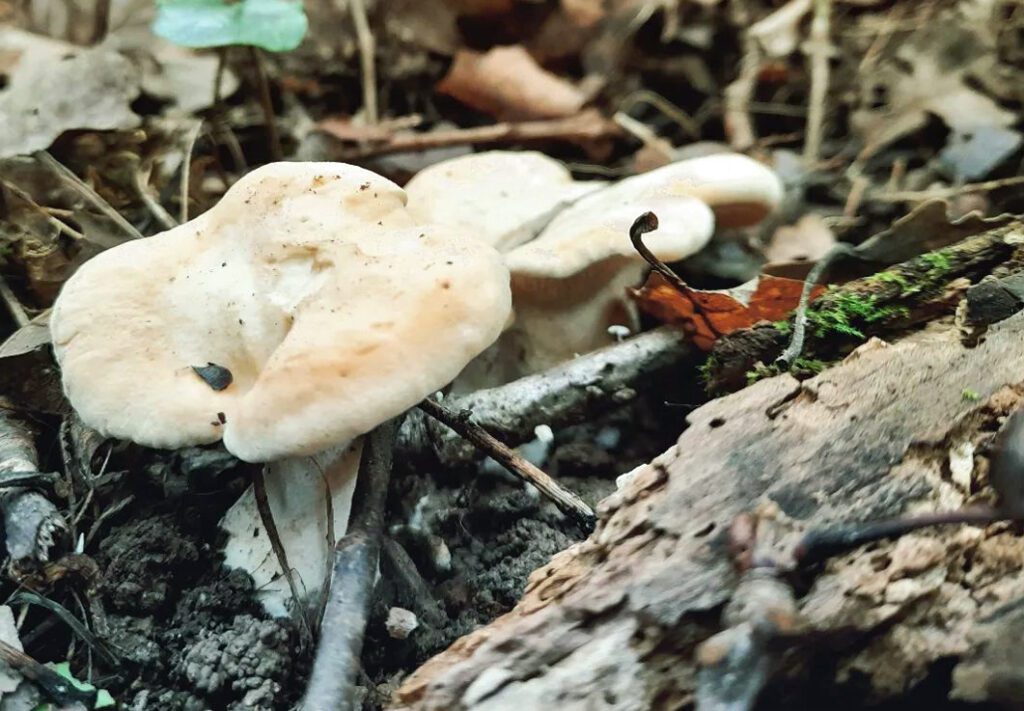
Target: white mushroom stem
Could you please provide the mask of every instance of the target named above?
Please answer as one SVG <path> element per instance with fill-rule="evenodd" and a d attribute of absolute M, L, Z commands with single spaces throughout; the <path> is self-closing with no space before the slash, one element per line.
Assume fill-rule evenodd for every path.
<path fill-rule="evenodd" d="M 628 288 L 638 286 L 646 269 L 645 265 L 629 258 L 615 257 L 595 264 L 580 273 L 565 279 L 550 279 L 522 274 L 513 274 L 513 290 L 516 319 L 514 326 L 501 337 L 499 344 L 510 351 L 521 353 L 520 374 L 541 372 L 576 355 L 584 354 L 613 343 L 616 339 L 607 331 L 610 326 L 623 326 L 635 331 L 638 325 L 637 309 L 627 296 Z"/>
<path fill-rule="evenodd" d="M 253 487 L 248 488 L 222 519 L 221 526 L 230 536 L 225 549 L 225 566 L 245 569 L 253 578 L 258 597 L 269 614 L 283 618 L 297 608 L 304 614 L 308 606 L 317 603 L 330 569 L 333 544 L 346 533 L 363 441 L 358 439 L 309 457 L 295 457 L 267 464 L 264 473 L 265 487 L 270 508 L 300 600 L 293 600 L 292 590 L 260 516 Z"/>

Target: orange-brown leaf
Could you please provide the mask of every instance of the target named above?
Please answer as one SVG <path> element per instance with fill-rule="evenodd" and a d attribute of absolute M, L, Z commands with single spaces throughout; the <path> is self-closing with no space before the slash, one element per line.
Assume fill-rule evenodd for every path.
<path fill-rule="evenodd" d="M 710 350 L 717 338 L 742 328 L 747 328 L 761 321 L 776 321 L 787 317 L 798 305 L 803 285 L 801 281 L 763 275 L 752 281 L 729 290 L 711 291 L 692 289 L 681 292 L 667 282 L 660 274 L 652 273 L 645 285 L 633 294 L 642 310 L 663 322 L 680 325 L 691 335 L 695 344 L 704 351 Z M 811 299 L 816 298 L 824 289 L 818 285 L 812 292 Z"/>

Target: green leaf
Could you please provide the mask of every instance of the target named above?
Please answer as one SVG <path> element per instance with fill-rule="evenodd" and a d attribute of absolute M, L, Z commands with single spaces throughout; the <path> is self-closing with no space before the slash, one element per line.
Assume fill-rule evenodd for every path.
<path fill-rule="evenodd" d="M 301 0 L 242 0 L 235 2 L 224 0 L 158 0 L 157 16 L 153 26 L 155 34 L 181 46 L 196 48 L 223 47 L 233 45 L 250 45 L 274 52 L 288 51 L 297 48 L 309 27 Z"/>
<path fill-rule="evenodd" d="M 92 685 L 77 679 L 71 674 L 69 661 L 68 662 L 54 663 L 46 665 L 67 679 L 77 688 L 86 691 L 90 691 L 96 688 Z M 94 709 L 113 708 L 116 704 L 114 699 L 106 690 L 98 690 Z M 55 707 L 47 702 L 35 708 L 34 711 L 52 711 Z"/>

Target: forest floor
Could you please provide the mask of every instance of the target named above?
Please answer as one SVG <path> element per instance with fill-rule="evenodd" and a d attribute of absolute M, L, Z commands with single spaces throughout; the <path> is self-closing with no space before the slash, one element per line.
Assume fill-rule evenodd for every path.
<path fill-rule="evenodd" d="M 40 471 L 60 474 L 39 489 L 70 526 L 51 558 L 26 571 L 9 564 L 0 590 L 26 654 L 43 663 L 71 662 L 69 674 L 110 692 L 126 709 L 285 709 L 300 701 L 316 651 L 296 620 L 271 618 L 261 609 L 247 574 L 223 567 L 221 517 L 252 479 L 253 470 L 217 446 L 156 451 L 100 437 L 71 414 L 51 352 L 45 319 L 63 283 L 88 259 L 137 235 L 149 236 L 206 211 L 246 172 L 275 158 L 352 162 L 402 184 L 428 166 L 475 151 L 532 149 L 564 162 L 577 180 L 617 180 L 692 157 L 739 151 L 772 168 L 786 188 L 779 209 L 758 225 L 718 231 L 701 253 L 671 266 L 687 281 L 682 291 L 652 282 L 640 296 L 645 331 L 671 324 L 694 336 L 673 371 L 635 380 L 629 403 L 574 415 L 538 460 L 543 469 L 598 512 L 598 531 L 590 537 L 556 507 L 488 460 L 446 464 L 441 457 L 398 456 L 387 501 L 380 575 L 368 614 L 359 683 L 365 707 L 504 708 L 533 699 L 526 691 L 486 705 L 450 669 L 479 670 L 502 663 L 485 637 L 531 633 L 527 611 L 544 609 L 552 630 L 593 612 L 584 634 L 649 643 L 635 675 L 650 683 L 627 702 L 592 678 L 566 704 L 600 695 L 607 708 L 684 707 L 695 699 L 695 643 L 715 633 L 725 600 L 677 599 L 653 577 L 632 590 L 664 634 L 615 624 L 630 610 L 594 601 L 664 554 L 657 536 L 688 540 L 692 522 L 716 513 L 708 532 L 764 496 L 807 524 L 896 515 L 923 497 L 920 486 L 889 490 L 854 460 L 930 461 L 950 484 L 949 448 L 971 441 L 966 494 L 934 499 L 954 506 L 986 499 L 991 439 L 1019 399 L 1024 378 L 998 366 L 1021 353 L 1010 344 L 1024 302 L 1017 216 L 1024 213 L 1024 4 L 1010 0 L 430 0 L 306 4 L 310 30 L 294 51 L 188 50 L 153 35 L 150 4 L 111 2 L 106 23 L 96 20 L 92 3 L 0 2 L 0 239 L 0 414 L 30 426 Z M 834 705 L 925 703 L 952 709 L 951 689 L 977 703 L 1006 701 L 1005 689 L 953 680 L 955 665 L 983 653 L 925 635 L 906 606 L 859 629 L 855 653 L 823 619 L 866 613 L 810 594 L 804 612 L 829 641 L 815 676 L 797 661 L 765 697 L 766 707 L 789 705 L 805 691 Z M 872 437 L 901 439 L 903 450 L 829 448 L 868 435 L 833 423 L 828 443 L 764 424 L 765 407 L 827 420 L 827 386 L 867 400 L 883 385 L 920 408 L 920 431 L 895 431 L 915 410 L 857 409 L 857 417 L 891 424 Z M 986 558 L 985 544 L 937 534 L 945 555 L 970 558 L 956 582 L 1011 605 L 1016 576 Z M 805 452 L 773 485 L 735 483 L 727 472 L 772 469 L 743 439 L 756 436 Z M 776 359 L 791 341 L 802 281 L 822 259 L 836 260 L 820 280 L 829 288 L 807 308 L 807 343 L 786 365 Z M 634 490 L 615 479 L 658 458 L 670 481 L 704 481 L 700 500 L 659 480 Z M 500 647 L 521 679 L 550 676 L 546 694 L 559 688 L 538 647 Z M 832 583 L 854 599 L 856 565 L 887 569 L 879 554 L 871 565 L 850 559 L 816 582 L 798 583 L 798 597 Z M 998 315 L 964 316 L 985 277 L 1005 292 Z M 16 686 L 0 684 L 0 711 L 54 699 Z M 420 625 L 406 638 L 389 631 L 388 615 L 396 607 L 414 612 Z M 710 562 L 692 578 L 719 591 L 731 585 Z M 759 281 L 781 286 L 744 304 L 736 287 Z M 858 372 L 857 358 L 902 371 L 888 379 Z M 956 392 L 950 402 L 926 402 L 910 384 Z M 955 620 L 960 635 L 992 610 L 980 605 Z M 889 652 L 904 681 L 882 680 L 878 662 Z M 898 635 L 932 649 L 915 667 Z M 927 427 L 946 427 L 927 458 L 919 444 Z M 950 379 L 914 380 L 926 361 Z M 574 581 L 549 596 L 543 576 Z M 963 352 L 928 345 L 931 338 L 962 344 Z M 619 541 L 626 518 L 638 527 Z M 686 668 L 668 683 L 673 660 Z M 643 507 L 628 491 L 650 493 Z M 812 465 L 832 471 L 813 480 Z M 992 535 L 1018 539 L 1015 528 Z"/>

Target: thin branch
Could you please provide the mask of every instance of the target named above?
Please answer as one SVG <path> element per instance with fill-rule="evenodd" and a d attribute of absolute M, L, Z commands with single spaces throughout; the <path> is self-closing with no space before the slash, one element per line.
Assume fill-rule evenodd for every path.
<path fill-rule="evenodd" d="M 1003 188 L 1024 184 L 1024 176 L 1013 176 L 1005 178 L 975 183 L 971 183 L 945 188 L 939 188 L 917 191 L 900 191 L 871 193 L 871 199 L 889 203 L 927 201 L 925 200 L 951 198 L 971 192 L 987 192 Z"/>
<path fill-rule="evenodd" d="M 65 233 L 73 239 L 80 241 L 86 240 L 84 234 L 71 227 L 61 220 L 56 217 L 58 213 L 66 217 L 74 217 L 73 211 L 69 210 L 65 211 L 39 205 L 31 195 L 12 183 L 6 181 L 2 181 L 4 187 L 41 214 L 54 227 L 59 231 Z"/>
<path fill-rule="evenodd" d="M 882 520 L 843 524 L 828 528 L 809 531 L 801 539 L 794 552 L 794 558 L 803 565 L 815 563 L 865 544 L 891 538 L 896 538 L 912 531 L 927 527 L 958 524 L 975 524 L 985 525 L 1012 517 L 998 510 L 986 506 L 952 511 L 940 512 Z"/>
<path fill-rule="evenodd" d="M 288 560 L 287 554 L 275 522 L 267 494 L 263 468 L 261 466 L 253 478 L 253 492 L 259 515 L 272 549 L 285 577 L 306 633 L 311 634 L 310 622 L 307 617 L 293 572 Z"/>
<path fill-rule="evenodd" d="M 420 133 L 396 134 L 385 140 L 351 148 L 345 148 L 331 153 L 332 160 L 355 161 L 377 156 L 405 152 L 418 152 L 459 145 L 486 145 L 513 142 L 560 140 L 584 142 L 621 135 L 622 128 L 600 115 L 596 110 L 588 109 L 572 117 L 512 123 L 499 123 L 487 126 Z"/>
<path fill-rule="evenodd" d="M 837 259 L 844 256 L 856 256 L 856 249 L 845 243 L 837 243 L 812 267 L 805 280 L 803 285 L 799 302 L 794 314 L 791 340 L 784 352 L 777 358 L 776 363 L 783 368 L 787 368 L 796 362 L 803 352 L 808 318 L 808 309 L 811 294 L 815 286 L 823 280 L 828 270 Z"/>
<path fill-rule="evenodd" d="M 28 325 L 30 320 L 20 301 L 10 287 L 3 275 L 0 275 L 0 300 L 4 303 L 15 324 L 19 329 Z"/>
<path fill-rule="evenodd" d="M 133 173 L 133 185 L 138 196 L 146 206 L 149 211 L 160 224 L 166 229 L 172 229 L 178 225 L 177 221 L 170 214 L 150 193 L 148 187 L 143 179 L 142 172 L 136 169 Z"/>
<path fill-rule="evenodd" d="M 187 138 L 181 170 L 181 179 L 179 213 L 179 220 L 182 224 L 188 221 L 189 213 L 190 177 L 192 157 L 197 140 L 203 126 L 203 121 L 199 120 L 191 130 Z"/>
<path fill-rule="evenodd" d="M 321 627 L 321 635 L 310 680 L 301 707 L 307 711 L 319 711 L 323 709 L 354 709 L 357 699 L 354 681 L 360 668 L 363 637 L 380 554 L 384 511 L 391 472 L 394 442 L 399 422 L 393 419 L 366 435 L 348 529 L 335 548 L 330 589 Z"/>
<path fill-rule="evenodd" d="M 525 482 L 534 486 L 564 513 L 571 518 L 583 529 L 588 532 L 593 530 L 596 520 L 593 510 L 575 494 L 565 489 L 547 474 L 490 434 L 484 428 L 470 420 L 471 411 L 455 412 L 428 398 L 418 404 L 419 408 L 432 417 L 440 421 L 489 455 L 511 473 Z"/>
<path fill-rule="evenodd" d="M 268 136 L 270 153 L 272 160 L 279 161 L 283 159 L 283 154 L 271 98 L 269 83 L 261 52 L 257 47 L 249 47 L 250 54 L 256 74 L 258 86 L 260 103 L 264 115 Z"/>
<path fill-rule="evenodd" d="M 122 229 L 130 239 L 140 239 L 144 236 L 105 200 L 69 169 L 58 161 L 47 151 L 40 151 L 33 154 L 37 159 L 52 170 L 83 198 L 110 219 Z"/>
<path fill-rule="evenodd" d="M 581 356 L 543 372 L 527 376 L 506 384 L 449 399 L 445 404 L 453 410 L 471 409 L 478 424 L 511 447 L 533 439 L 537 425 L 545 424 L 557 430 L 591 420 L 637 398 L 640 390 L 654 391 L 667 381 L 676 381 L 681 370 L 692 364 L 695 350 L 683 330 L 670 326 L 663 326 Z M 399 439 L 399 450 L 401 459 L 414 460 L 429 452 L 436 456 L 442 466 L 456 466 L 471 462 L 479 456 L 477 450 L 453 431 L 445 427 L 436 427 L 421 413 L 411 413 L 403 424 Z"/>
<path fill-rule="evenodd" d="M 84 704 L 86 708 L 93 708 L 96 702 L 97 690 L 81 690 L 69 680 L 52 669 L 40 663 L 12 645 L 0 640 L 0 659 L 39 687 L 49 699 L 62 706 Z"/>
<path fill-rule="evenodd" d="M 804 161 L 808 164 L 816 163 L 820 156 L 823 128 L 826 112 L 826 102 L 830 76 L 829 54 L 830 50 L 830 32 L 831 0 L 814 0 L 814 13 L 805 50 L 810 60 L 810 90 L 806 137 L 804 148 Z"/>
<path fill-rule="evenodd" d="M 640 215 L 632 224 L 629 231 L 630 239 L 635 249 L 653 269 L 668 281 L 671 286 L 684 295 L 690 294 L 692 290 L 680 276 L 659 258 L 646 246 L 642 240 L 643 235 L 656 230 L 659 225 L 658 217 L 652 212 L 648 211 Z M 716 336 L 721 335 L 712 320 L 708 318 L 701 304 L 695 299 L 690 299 L 695 314 L 703 316 L 708 327 Z"/>
<path fill-rule="evenodd" d="M 359 47 L 362 82 L 363 101 L 365 120 L 367 124 L 374 125 L 379 121 L 375 63 L 375 40 L 369 25 L 366 6 L 363 0 L 349 0 L 350 7 Z"/>

